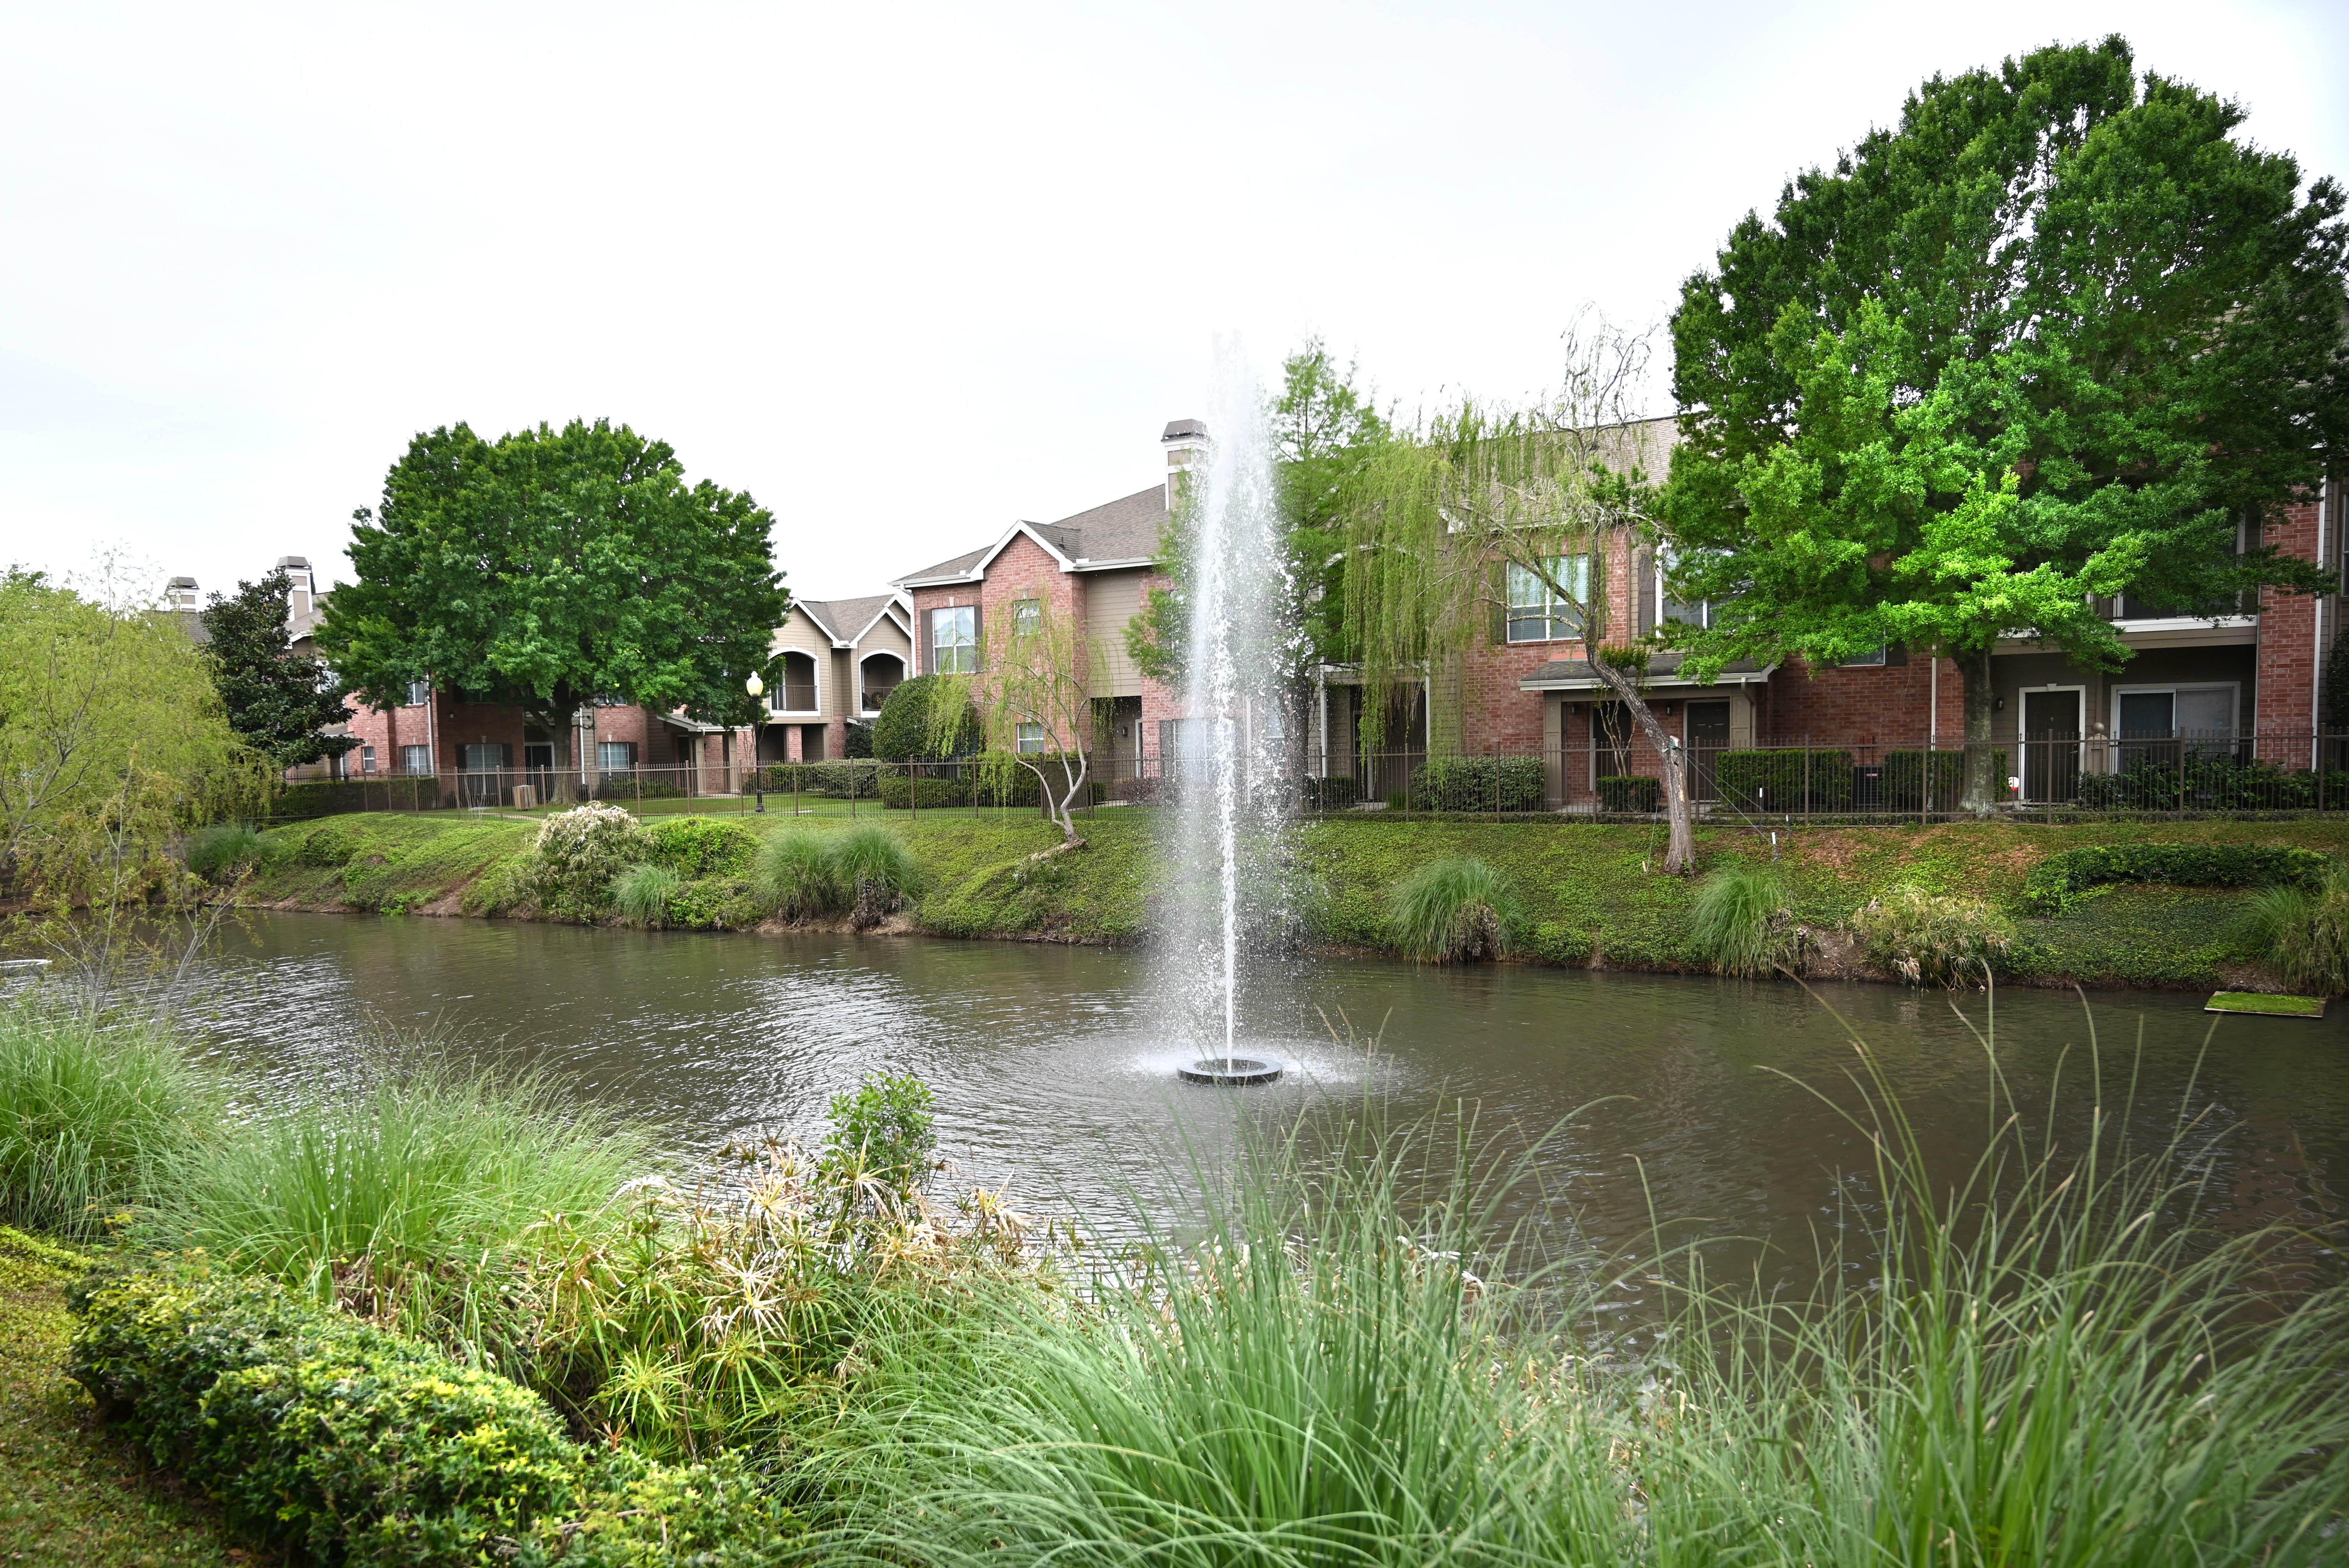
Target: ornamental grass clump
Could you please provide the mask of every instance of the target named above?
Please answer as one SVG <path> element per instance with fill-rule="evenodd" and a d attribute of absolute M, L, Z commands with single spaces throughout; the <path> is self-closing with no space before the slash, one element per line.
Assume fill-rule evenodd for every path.
<path fill-rule="evenodd" d="M 824 834 L 809 827 L 792 827 L 774 836 L 762 846 L 753 865 L 753 880 L 763 900 L 784 920 L 795 922 L 822 918 L 835 912 L 844 902 Z"/>
<path fill-rule="evenodd" d="M 1487 861 L 1472 856 L 1434 861 L 1411 872 L 1397 883 L 1391 897 L 1390 928 L 1394 944 L 1405 954 L 1423 963 L 1472 962 L 1503 957 L 1522 918 L 1522 906 L 1508 879 Z"/>
<path fill-rule="evenodd" d="M 771 839 L 761 850 L 752 874 L 761 895 L 781 919 L 796 922 L 846 915 L 858 930 L 870 929 L 917 896 L 924 883 L 918 865 L 902 840 L 886 828 L 868 822 L 829 834 L 809 828 L 792 828 Z"/>
<path fill-rule="evenodd" d="M 142 1020 L 103 1021 L 34 995 L 0 1001 L 0 1222 L 79 1240 L 98 1235 L 110 1214 L 148 1201 L 160 1164 L 203 1144 L 217 1128 L 223 1098 L 216 1082 L 192 1063 L 165 1027 Z"/>
<path fill-rule="evenodd" d="M 655 930 L 666 924 L 671 898 L 684 886 L 684 879 L 667 865 L 647 862 L 631 866 L 621 872 L 611 882 L 612 902 L 622 917 L 633 925 Z"/>
<path fill-rule="evenodd" d="M 185 854 L 186 868 L 194 875 L 212 883 L 225 883 L 260 866 L 267 857 L 268 846 L 255 829 L 242 823 L 219 823 L 200 830 L 190 839 Z"/>
<path fill-rule="evenodd" d="M 532 882 L 542 909 L 561 918 L 593 922 L 608 907 L 612 881 L 624 870 L 646 858 L 646 846 L 636 817 L 617 806 L 591 803 L 547 817 L 539 830 L 533 853 Z"/>
<path fill-rule="evenodd" d="M 1698 889 L 1692 908 L 1690 938 L 1692 947 L 1721 974 L 1744 978 L 1764 978 L 1778 972 L 1800 973 L 1809 935 L 1789 909 L 1785 881 L 1771 868 L 1732 863 L 1714 872 Z"/>
<path fill-rule="evenodd" d="M 2286 885 L 2265 887 L 2254 894 L 2244 913 L 2240 933 L 2243 944 L 2261 957 L 2292 992 L 2328 997 L 2349 990 L 2349 877 L 2336 872 L 2315 889 Z"/>
<path fill-rule="evenodd" d="M 1912 985 L 1949 987 L 1988 985 L 1991 974 L 2003 964 L 2013 944 L 2013 927 L 1986 902 L 1955 895 L 1936 895 L 1910 886 L 1900 886 L 1870 902 L 1853 914 L 1849 926 L 1868 964 Z"/>

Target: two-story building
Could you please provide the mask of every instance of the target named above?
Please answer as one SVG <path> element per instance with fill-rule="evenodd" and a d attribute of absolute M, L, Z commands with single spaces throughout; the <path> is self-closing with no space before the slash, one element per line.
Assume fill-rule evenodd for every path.
<path fill-rule="evenodd" d="M 761 762 L 818 760 L 847 755 L 847 725 L 874 719 L 890 693 L 911 674 L 913 656 L 913 612 L 896 593 L 833 600 L 796 599 L 773 640 L 780 676 L 765 694 L 766 716 L 760 731 L 759 754 Z"/>

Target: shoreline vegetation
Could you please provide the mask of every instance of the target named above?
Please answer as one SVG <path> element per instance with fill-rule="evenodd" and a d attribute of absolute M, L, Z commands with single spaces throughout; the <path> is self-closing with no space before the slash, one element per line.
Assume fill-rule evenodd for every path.
<path fill-rule="evenodd" d="M 1747 878 L 1746 903 L 1769 892 L 1777 935 L 1726 970 L 1766 973 L 1782 959 L 1815 977 L 1897 981 L 1993 961 L 2005 983 L 2174 989 L 2297 989 L 2270 964 L 2273 940 L 2260 922 L 2261 887 L 2202 867 L 2200 858 L 2284 851 L 2349 861 L 2349 819 L 1780 828 L 1777 844 L 1749 829 L 1698 828 L 1702 877 L 1656 874 L 1657 832 L 1635 824 L 1316 819 L 1294 829 L 1288 869 L 1301 944 L 1329 953 L 1435 956 L 1392 916 L 1413 877 L 1436 862 L 1480 862 L 1495 874 L 1503 905 L 1473 954 L 1536 965 L 1705 973 L 1724 967 L 1698 907 L 1718 877 Z M 255 834 L 232 828 L 197 864 L 248 906 L 447 916 L 555 919 L 688 931 L 773 929 L 790 923 L 955 937 L 1114 944 L 1147 942 L 1158 863 L 1153 820 L 1104 811 L 1086 824 L 1086 848 L 1047 856 L 1060 837 L 1033 812 L 889 814 L 885 831 L 830 815 L 649 816 L 642 820 L 644 872 L 609 896 L 623 862 L 614 859 L 565 887 L 548 884 L 533 868 L 543 819 L 365 813 L 304 820 Z M 1917 924 L 1942 923 L 1962 900 L 1997 929 L 1954 935 L 1966 965 L 1921 961 L 1871 934 L 1911 905 Z M 2033 874 L 2059 861 L 2123 860 L 2167 847 L 2194 864 L 2048 892 Z M 874 881 L 823 866 L 826 846 L 888 858 L 892 839 L 899 851 Z"/>
<path fill-rule="evenodd" d="M 2203 1156 L 2215 1131 L 2184 1104 L 2167 1142 L 2131 1143 L 2140 1108 L 2115 1099 L 2077 1148 L 2039 1142 L 1982 1045 L 1993 1115 L 1976 1150 L 1927 1150 L 1859 1041 L 1847 1095 L 1863 1170 L 1818 1171 L 1823 1201 L 1858 1179 L 1877 1194 L 1865 1220 L 1824 1236 L 1807 1295 L 1707 1278 L 1698 1248 L 1662 1242 L 1623 1259 L 1542 1251 L 1522 1216 L 1545 1202 L 1544 1147 L 1487 1143 L 1457 1115 L 1397 1124 L 1368 1096 L 1327 1124 L 1246 1135 L 1225 1182 L 1195 1170 L 1195 1200 L 1049 1223 L 939 1173 L 928 1088 L 884 1074 L 835 1099 L 820 1148 L 767 1140 L 691 1160 L 651 1129 L 565 1103 L 558 1086 L 388 1051 L 365 1095 L 318 1094 L 257 1119 L 230 1114 L 231 1085 L 151 1024 L 78 1011 L 55 990 L 0 1006 L 0 1397 L 72 1426 L 35 1460 L 100 1477 L 97 1495 L 38 1477 L 0 1516 L 37 1541 L 76 1532 L 83 1564 L 271 1560 L 367 1568 L 794 1568 L 802 1563 L 1262 1563 L 1267 1568 L 1552 1562 L 1881 1563 L 2328 1562 L 2349 1524 L 2348 1296 L 2325 1236 L 2245 1225 Z M 2101 1102 L 2128 1078 L 2111 1070 L 2082 1086 Z"/>

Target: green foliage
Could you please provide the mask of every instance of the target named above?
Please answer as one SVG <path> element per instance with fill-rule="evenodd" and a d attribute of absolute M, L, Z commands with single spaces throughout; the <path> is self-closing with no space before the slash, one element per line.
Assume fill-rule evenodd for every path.
<path fill-rule="evenodd" d="M 222 1109 L 220 1090 L 160 1028 L 135 1022 L 107 1023 L 26 994 L 0 1000 L 0 1221 L 59 1235 L 85 1238 L 99 1235 L 111 1214 L 149 1200 L 159 1163 L 209 1138 Z"/>
<path fill-rule="evenodd" d="M 1855 775 L 1852 755 L 1846 749 L 1785 748 L 1725 751 L 1720 754 L 1715 771 L 1722 795 L 1746 811 L 1849 810 L 1853 805 Z"/>
<path fill-rule="evenodd" d="M 796 1559 L 795 1545 L 805 1531 L 801 1520 L 771 1496 L 739 1452 L 723 1452 L 705 1463 L 660 1465 L 624 1447 L 599 1457 L 597 1472 L 581 1489 L 577 1506 L 542 1512 L 512 1559 L 516 1568 L 773 1568 Z"/>
<path fill-rule="evenodd" d="M 336 869 L 346 866 L 360 852 L 361 841 L 357 829 L 352 823 L 328 821 L 293 836 L 294 858 L 304 866 Z"/>
<path fill-rule="evenodd" d="M 869 1074 L 855 1091 L 833 1096 L 827 1111 L 832 1125 L 821 1154 L 820 1171 L 827 1180 L 872 1180 L 881 1181 L 900 1197 L 908 1199 L 926 1182 L 934 1161 L 936 1144 L 933 1091 L 916 1075 L 885 1073 Z"/>
<path fill-rule="evenodd" d="M 772 792 L 800 792 L 833 798 L 874 799 L 881 769 L 874 763 L 843 760 L 792 764 L 774 764 L 761 769 L 767 789 Z"/>
<path fill-rule="evenodd" d="M 753 877 L 763 899 L 783 920 L 801 921 L 823 917 L 843 907 L 846 902 L 824 834 L 810 827 L 790 827 L 768 840 L 760 851 Z"/>
<path fill-rule="evenodd" d="M 228 724 L 255 750 L 279 769 L 345 754 L 361 743 L 357 736 L 324 734 L 326 728 L 349 720 L 345 687 L 323 661 L 293 652 L 289 613 L 291 580 L 282 566 L 254 582 L 241 582 L 233 597 L 213 593 L 201 617 L 207 638 L 204 650 Z"/>
<path fill-rule="evenodd" d="M 1965 783 L 1967 752 L 1956 749 L 1891 748 L 1882 752 L 1881 806 L 1886 810 L 1902 812 L 1928 810 L 1938 813 L 1958 810 Z M 1992 749 L 1990 773 L 2000 779 L 2008 777 L 2008 750 L 2003 747 Z M 1930 771 L 1931 782 L 1931 799 L 1926 800 L 1926 781 Z"/>
<path fill-rule="evenodd" d="M 2022 892 L 2024 909 L 2057 914 L 2088 890 L 2113 883 L 2156 882 L 2177 886 L 2240 888 L 2277 884 L 2314 890 L 2322 887 L 2334 862 L 2327 856 L 2305 849 L 2240 844 L 2137 843 L 2081 846 L 2049 856 L 2030 872 Z"/>
<path fill-rule="evenodd" d="M 1434 758 L 1413 774 L 1408 793 L 1413 805 L 1420 810 L 1473 813 L 1543 811 L 1547 809 L 1545 764 L 1539 758 Z"/>
<path fill-rule="evenodd" d="M 902 771 L 885 774 L 879 784 L 879 794 L 885 809 L 907 810 L 917 804 L 922 810 L 936 810 L 972 804 L 973 780 L 966 773 L 952 777 L 913 776 Z"/>
<path fill-rule="evenodd" d="M 254 829 L 243 823 L 222 823 L 201 829 L 191 837 L 185 856 L 188 871 L 210 882 L 223 883 L 260 866 L 270 850 Z"/>
<path fill-rule="evenodd" d="M 1601 809 L 1606 811 L 1623 813 L 1654 813 L 1661 810 L 1661 780 L 1651 777 L 1603 777 L 1595 781 Z"/>
<path fill-rule="evenodd" d="M 828 840 L 827 851 L 833 863 L 835 883 L 849 899 L 853 916 L 860 926 L 870 926 L 919 895 L 924 881 L 913 854 L 895 832 L 875 823 L 859 823 L 836 832 Z"/>
<path fill-rule="evenodd" d="M 2349 773 L 2282 769 L 2271 762 L 2191 751 L 2173 757 L 2135 756 L 2116 773 L 2082 773 L 2077 783 L 2080 803 L 2089 809 L 2136 810 L 2291 810 L 2324 807 L 2336 810 L 2349 804 Z"/>
<path fill-rule="evenodd" d="M 1349 809 L 1360 802 L 1361 784 L 1357 778 L 1341 776 L 1309 777 L 1304 780 L 1305 800 L 1308 809 L 1327 810 Z"/>
<path fill-rule="evenodd" d="M 628 923 L 646 928 L 659 928 L 667 923 L 671 902 L 684 885 L 684 879 L 667 865 L 648 862 L 630 866 L 619 872 L 611 884 L 612 903 Z"/>
<path fill-rule="evenodd" d="M 704 480 L 690 487 L 670 447 L 601 421 L 526 429 L 487 442 L 462 424 L 419 435 L 388 474 L 379 507 L 357 513 L 349 552 L 358 579 L 335 592 L 316 637 L 320 649 L 367 701 L 383 707 L 403 700 L 409 681 L 428 678 L 477 699 L 516 703 L 564 738 L 573 712 L 600 693 L 619 693 L 657 712 L 678 708 L 712 722 L 740 721 L 746 711 L 745 675 L 770 667 L 771 634 L 788 608 L 771 557 L 772 516 L 747 496 Z"/>
<path fill-rule="evenodd" d="M 2292 991 L 2316 996 L 2331 996 L 2349 992 L 2349 880 L 2335 871 L 2313 888 L 2298 882 L 2264 886 L 2251 900 L 2241 916 L 2242 946 L 2260 956 Z"/>
<path fill-rule="evenodd" d="M 1464 857 L 1431 861 L 1402 879 L 1392 890 L 1390 926 L 1394 945 L 1408 956 L 1427 963 L 1489 960 L 1505 955 L 1523 918 L 1523 906 L 1508 879 L 1482 859 Z"/>
<path fill-rule="evenodd" d="M 760 835 L 739 820 L 695 816 L 662 816 L 640 827 L 643 852 L 650 860 L 688 880 L 710 876 L 730 877 L 745 872 L 761 846 Z"/>
<path fill-rule="evenodd" d="M 1766 978 L 1782 970 L 1798 973 L 1804 958 L 1805 934 L 1788 906 L 1787 888 L 1783 875 L 1772 868 L 1733 862 L 1711 873 L 1699 887 L 1690 914 L 1690 944 L 1722 974 L 1746 978 Z"/>
<path fill-rule="evenodd" d="M 594 1230 L 621 1184 L 657 1167 L 656 1143 L 646 1130 L 593 1105 L 569 1102 L 537 1078 L 470 1071 L 425 1060 L 378 1068 L 372 1082 L 335 1091 L 168 1161 L 159 1182 L 150 1223 L 156 1237 L 206 1252 L 248 1272 L 269 1274 L 316 1297 L 358 1304 L 380 1321 L 462 1341 L 489 1355 L 510 1354 L 517 1342 L 505 1286 L 526 1236 L 546 1223 Z"/>
<path fill-rule="evenodd" d="M 958 757 L 978 750 L 985 741 L 978 710 L 970 705 L 967 686 L 947 677 L 923 674 L 903 682 L 891 691 L 873 723 L 873 751 L 874 758 L 890 762 Z"/>
<path fill-rule="evenodd" d="M 143 845 L 159 845 L 177 830 L 257 803 L 265 779 L 225 718 L 207 663 L 177 618 L 143 602 L 110 603 L 50 585 L 37 574 L 0 573 L 0 874 L 21 874 L 30 864 L 68 902 L 83 902 L 95 891 L 86 872 L 97 836 L 125 831 Z"/>
<path fill-rule="evenodd" d="M 1983 901 L 1957 895 L 1935 895 L 1912 887 L 1899 887 L 1872 900 L 1853 915 L 1850 924 L 1864 957 L 1879 973 L 1895 975 L 1911 985 L 1947 987 L 1988 984 L 1991 973 L 2002 965 L 2014 941 L 2013 926 Z"/>
<path fill-rule="evenodd" d="M 547 817 L 540 827 L 534 847 L 533 882 L 540 903 L 550 913 L 565 919 L 592 920 L 607 905 L 612 879 L 645 856 L 647 847 L 636 817 L 617 806 L 591 803 Z"/>
<path fill-rule="evenodd" d="M 435 776 L 397 776 L 340 780 L 310 780 L 282 787 L 268 804 L 270 820 L 280 823 L 374 810 L 429 810 L 443 799 L 444 782 Z"/>

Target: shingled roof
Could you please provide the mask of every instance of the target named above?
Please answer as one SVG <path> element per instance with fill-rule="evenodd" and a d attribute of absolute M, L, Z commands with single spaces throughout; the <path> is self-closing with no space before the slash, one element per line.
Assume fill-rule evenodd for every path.
<path fill-rule="evenodd" d="M 1036 539 L 1071 569 L 1081 572 L 1142 565 L 1154 561 L 1167 512 L 1164 486 L 1154 486 L 1050 523 L 1019 522 L 995 543 L 936 564 L 895 580 L 901 588 L 970 580 L 982 573 L 988 562 L 1021 531 Z"/>
<path fill-rule="evenodd" d="M 895 598 L 892 593 L 831 601 L 794 598 L 792 604 L 806 613 L 816 624 L 837 644 L 853 644 Z"/>

